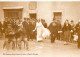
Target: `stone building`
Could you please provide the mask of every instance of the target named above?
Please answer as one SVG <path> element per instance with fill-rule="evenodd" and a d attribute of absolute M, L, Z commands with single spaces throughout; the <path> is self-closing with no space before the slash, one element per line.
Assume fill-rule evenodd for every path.
<path fill-rule="evenodd" d="M 68 2 L 56 1 L 58 2 L 54 1 L 24 1 L 22 2 L 0 2 L 0 20 L 1 22 L 5 20 L 5 17 L 11 18 L 15 18 L 20 17 L 18 18 L 23 20 L 24 17 L 32 18 L 39 19 L 40 18 L 45 19 L 45 20 L 49 26 L 50 23 L 53 19 L 54 17 L 56 20 L 60 20 L 61 24 L 63 24 L 67 18 L 69 20 L 74 20 L 76 24 L 78 21 L 79 18 L 80 20 L 80 2 Z"/>

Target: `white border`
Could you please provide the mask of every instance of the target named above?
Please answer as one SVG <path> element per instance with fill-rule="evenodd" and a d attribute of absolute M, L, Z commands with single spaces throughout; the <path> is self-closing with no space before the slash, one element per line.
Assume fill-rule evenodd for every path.
<path fill-rule="evenodd" d="M 1 1 L 80 1 L 80 0 L 0 0 Z"/>

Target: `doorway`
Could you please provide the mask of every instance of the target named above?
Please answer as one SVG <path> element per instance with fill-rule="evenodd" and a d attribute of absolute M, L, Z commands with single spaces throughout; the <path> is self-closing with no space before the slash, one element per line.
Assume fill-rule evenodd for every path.
<path fill-rule="evenodd" d="M 55 12 L 53 13 L 54 17 L 52 17 L 56 20 L 61 22 L 62 16 L 62 12 Z"/>
<path fill-rule="evenodd" d="M 37 14 L 35 13 L 30 13 L 29 15 L 32 20 L 32 18 L 36 19 L 37 18 Z"/>

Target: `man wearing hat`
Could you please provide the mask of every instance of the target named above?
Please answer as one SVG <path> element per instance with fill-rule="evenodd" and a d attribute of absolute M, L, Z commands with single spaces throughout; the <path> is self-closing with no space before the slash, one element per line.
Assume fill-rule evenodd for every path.
<path fill-rule="evenodd" d="M 57 25 L 55 21 L 53 19 L 53 22 L 49 25 L 49 29 L 51 33 L 51 43 L 54 43 L 55 41 L 56 36 L 57 38 Z"/>

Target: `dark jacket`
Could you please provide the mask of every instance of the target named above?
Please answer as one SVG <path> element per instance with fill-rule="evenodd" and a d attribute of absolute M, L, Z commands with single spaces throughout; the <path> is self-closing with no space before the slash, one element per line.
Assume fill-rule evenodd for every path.
<path fill-rule="evenodd" d="M 30 27 L 29 22 L 28 24 L 25 20 L 22 24 L 23 24 L 23 27 L 26 33 L 29 33 L 30 31 Z"/>
<path fill-rule="evenodd" d="M 70 31 L 71 29 L 71 25 L 69 23 L 67 27 L 66 24 L 64 24 L 63 29 L 63 31 Z"/>
<path fill-rule="evenodd" d="M 8 21 L 4 21 L 3 26 L 3 31 L 4 33 L 7 28 L 8 24 L 12 24 Z"/>
<path fill-rule="evenodd" d="M 80 27 L 79 22 L 77 25 L 76 23 L 75 30 L 76 28 L 75 32 L 78 33 L 78 42 L 80 42 Z"/>
<path fill-rule="evenodd" d="M 61 29 L 62 29 L 61 24 L 57 23 L 57 28 L 59 32 Z"/>
<path fill-rule="evenodd" d="M 76 24 L 75 28 L 75 32 L 79 34 L 80 34 L 80 25 L 78 24 Z"/>
<path fill-rule="evenodd" d="M 47 28 L 47 23 L 42 23 L 45 28 Z"/>
<path fill-rule="evenodd" d="M 10 41 L 14 36 L 15 32 L 14 32 L 13 28 L 7 28 L 5 31 L 5 37 L 9 39 Z"/>
<path fill-rule="evenodd" d="M 53 33 L 56 37 L 57 35 L 57 23 L 54 27 L 52 22 L 49 26 L 49 29 L 51 33 L 51 36 Z"/>

